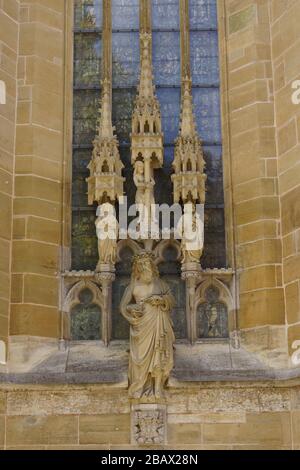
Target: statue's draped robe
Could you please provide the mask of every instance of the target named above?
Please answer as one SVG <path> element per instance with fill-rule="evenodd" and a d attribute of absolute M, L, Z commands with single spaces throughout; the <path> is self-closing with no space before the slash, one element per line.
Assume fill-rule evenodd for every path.
<path fill-rule="evenodd" d="M 129 378 L 129 396 L 138 398 L 145 394 L 151 393 L 151 379 L 158 375 L 162 377 L 162 383 L 165 384 L 173 367 L 173 344 L 175 340 L 170 315 L 171 310 L 174 305 L 174 298 L 167 284 L 163 281 L 157 278 L 154 283 L 153 291 L 150 297 L 154 295 L 163 297 L 164 305 L 153 306 L 146 299 L 143 299 L 144 308 L 142 317 L 134 318 L 126 309 L 133 297 L 133 283 L 130 284 L 124 294 L 121 304 L 121 311 L 124 316 L 130 323 L 130 341 Z"/>

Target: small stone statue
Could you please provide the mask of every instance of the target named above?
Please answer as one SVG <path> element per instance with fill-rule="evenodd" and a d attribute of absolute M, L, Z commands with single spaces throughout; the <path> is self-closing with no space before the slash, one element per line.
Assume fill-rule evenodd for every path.
<path fill-rule="evenodd" d="M 158 399 L 163 396 L 163 391 L 173 367 L 173 344 L 175 340 L 170 314 L 175 303 L 174 298 L 167 284 L 159 278 L 159 272 L 153 260 L 152 253 L 144 251 L 134 257 L 131 281 L 123 296 L 120 307 L 122 314 L 130 324 L 130 349 L 129 372 L 129 397 L 134 398 L 149 397 L 153 396 Z"/>
<path fill-rule="evenodd" d="M 192 207 L 192 211 L 187 211 L 182 217 L 181 223 L 183 224 L 181 229 L 182 231 L 182 240 L 181 242 L 183 259 L 182 260 L 182 264 L 191 263 L 199 263 L 202 255 L 203 250 L 204 236 L 204 227 L 200 217 L 196 210 L 195 204 L 193 202 Z"/>
<path fill-rule="evenodd" d="M 118 227 L 118 223 L 114 211 L 114 207 L 108 203 L 104 203 L 101 207 L 100 214 L 97 218 L 95 222 L 98 240 L 98 249 L 99 261 L 97 266 L 96 271 L 101 271 L 101 264 L 109 264 L 114 265 L 116 262 L 116 251 L 117 247 Z"/>
<path fill-rule="evenodd" d="M 148 231 L 151 225 L 151 221 L 155 222 L 154 206 L 155 202 L 154 193 L 154 186 L 155 184 L 153 176 L 150 176 L 150 180 L 151 181 L 147 182 L 145 176 L 145 166 L 143 162 L 139 160 L 135 162 L 134 169 L 134 183 L 137 189 L 136 191 L 135 202 L 138 206 L 139 212 L 139 217 L 140 233 L 144 230 Z"/>

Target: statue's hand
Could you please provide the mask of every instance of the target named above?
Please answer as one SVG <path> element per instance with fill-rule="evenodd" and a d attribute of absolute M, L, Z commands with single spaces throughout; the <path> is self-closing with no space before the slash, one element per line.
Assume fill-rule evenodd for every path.
<path fill-rule="evenodd" d="M 162 305 L 164 304 L 164 300 L 162 296 L 156 295 L 151 296 L 148 300 L 148 302 L 153 306 L 157 306 Z"/>

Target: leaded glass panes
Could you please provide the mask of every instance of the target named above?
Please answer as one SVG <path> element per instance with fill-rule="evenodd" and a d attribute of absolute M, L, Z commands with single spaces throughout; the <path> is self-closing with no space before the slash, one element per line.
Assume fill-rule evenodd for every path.
<path fill-rule="evenodd" d="M 206 143 L 221 143 L 221 133 L 220 112 L 219 89 L 211 88 L 193 88 L 194 109 L 194 113 L 196 120 L 198 131 L 202 139 Z"/>
<path fill-rule="evenodd" d="M 102 27 L 102 0 L 75 0 L 75 14 L 74 23 L 76 29 L 93 29 Z"/>
<path fill-rule="evenodd" d="M 102 0 L 75 0 L 74 67 L 74 78 L 73 193 L 73 269 L 93 269 L 97 261 L 97 244 L 95 239 L 94 208 L 87 205 L 87 187 L 85 179 L 88 174 L 86 167 L 90 159 L 97 122 L 100 92 L 102 46 L 101 30 L 102 26 Z M 191 70 L 193 82 L 194 112 L 199 133 L 204 145 L 207 179 L 207 191 L 205 217 L 205 244 L 202 262 L 203 267 L 225 266 L 225 247 L 223 197 L 222 147 L 221 140 L 217 20 L 216 0 L 189 0 L 191 59 Z M 153 56 L 153 72 L 161 109 L 165 148 L 164 168 L 155 171 L 156 186 L 155 191 L 157 201 L 172 203 L 171 165 L 174 157 L 174 141 L 178 134 L 180 118 L 180 26 L 179 0 L 152 0 Z M 132 179 L 132 170 L 130 162 L 130 143 L 131 119 L 139 72 L 139 0 L 112 0 L 113 122 L 120 145 L 121 160 L 125 163 L 124 175 L 126 179 L 125 189 L 131 203 L 134 199 L 135 190 Z"/>
<path fill-rule="evenodd" d="M 91 207 L 83 208 L 75 206 L 72 212 L 72 268 L 78 270 L 84 269 L 82 270 L 94 269 L 95 265 L 95 260 L 97 260 L 97 239 L 95 236 L 95 208 Z"/>
<path fill-rule="evenodd" d="M 219 301 L 219 290 L 212 286 L 208 288 L 205 294 L 206 300 L 207 301 L 200 304 L 197 310 L 197 335 L 199 339 L 204 338 L 208 339 L 215 338 L 228 338 L 228 310 L 226 305 Z"/>
<path fill-rule="evenodd" d="M 78 145 L 84 145 L 82 144 L 90 145 L 95 137 L 98 114 L 99 106 L 99 92 L 88 90 L 76 90 L 74 93 L 74 101 L 73 124 L 73 144 Z"/>
<path fill-rule="evenodd" d="M 217 0 L 189 0 L 190 25 L 190 29 L 217 29 Z"/>
<path fill-rule="evenodd" d="M 84 289 L 79 295 L 80 304 L 76 305 L 71 311 L 71 340 L 97 340 L 101 339 L 101 312 L 99 306 L 92 303 L 93 294 L 89 289 Z"/>
<path fill-rule="evenodd" d="M 156 86 L 171 86 L 173 85 L 180 86 L 180 37 L 179 32 L 153 32 L 153 61 L 154 77 Z"/>
<path fill-rule="evenodd" d="M 115 89 L 113 92 L 113 113 L 112 115 L 113 123 L 116 128 L 116 132 L 120 145 L 125 144 L 129 144 L 130 140 L 131 124 L 134 101 L 136 93 L 134 89 Z"/>
<path fill-rule="evenodd" d="M 100 36 L 94 33 L 89 34 L 77 33 L 74 38 L 74 87 L 83 87 L 100 86 L 101 68 L 102 45 Z"/>
<path fill-rule="evenodd" d="M 191 70 L 193 81 L 193 85 L 210 86 L 214 85 L 219 86 L 219 74 L 218 51 L 218 36 L 216 31 L 192 31 L 190 35 L 191 55 L 190 53 L 191 66 Z"/>
<path fill-rule="evenodd" d="M 138 31 L 139 27 L 139 0 L 112 0 L 112 24 L 113 30 L 127 30 L 134 29 Z"/>
<path fill-rule="evenodd" d="M 179 2 L 176 0 L 152 0 L 152 24 L 153 30 L 161 29 L 170 30 L 179 30 L 180 25 L 179 6 Z"/>
<path fill-rule="evenodd" d="M 164 140 L 165 144 L 173 144 L 178 134 L 178 131 L 180 119 L 180 88 L 158 88 L 157 91 L 157 96 L 160 102 L 161 110 L 162 126 L 164 134 Z"/>
<path fill-rule="evenodd" d="M 139 34 L 136 32 L 113 32 L 112 37 L 112 51 L 113 83 L 113 87 L 136 87 L 138 82 L 139 68 Z"/>

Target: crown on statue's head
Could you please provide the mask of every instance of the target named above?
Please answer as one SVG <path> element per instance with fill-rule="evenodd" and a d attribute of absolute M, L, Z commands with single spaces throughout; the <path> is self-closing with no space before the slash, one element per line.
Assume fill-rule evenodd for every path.
<path fill-rule="evenodd" d="M 143 250 L 138 253 L 134 255 L 132 259 L 133 263 L 143 261 L 149 260 L 153 261 L 154 259 L 154 255 L 151 251 Z"/>

